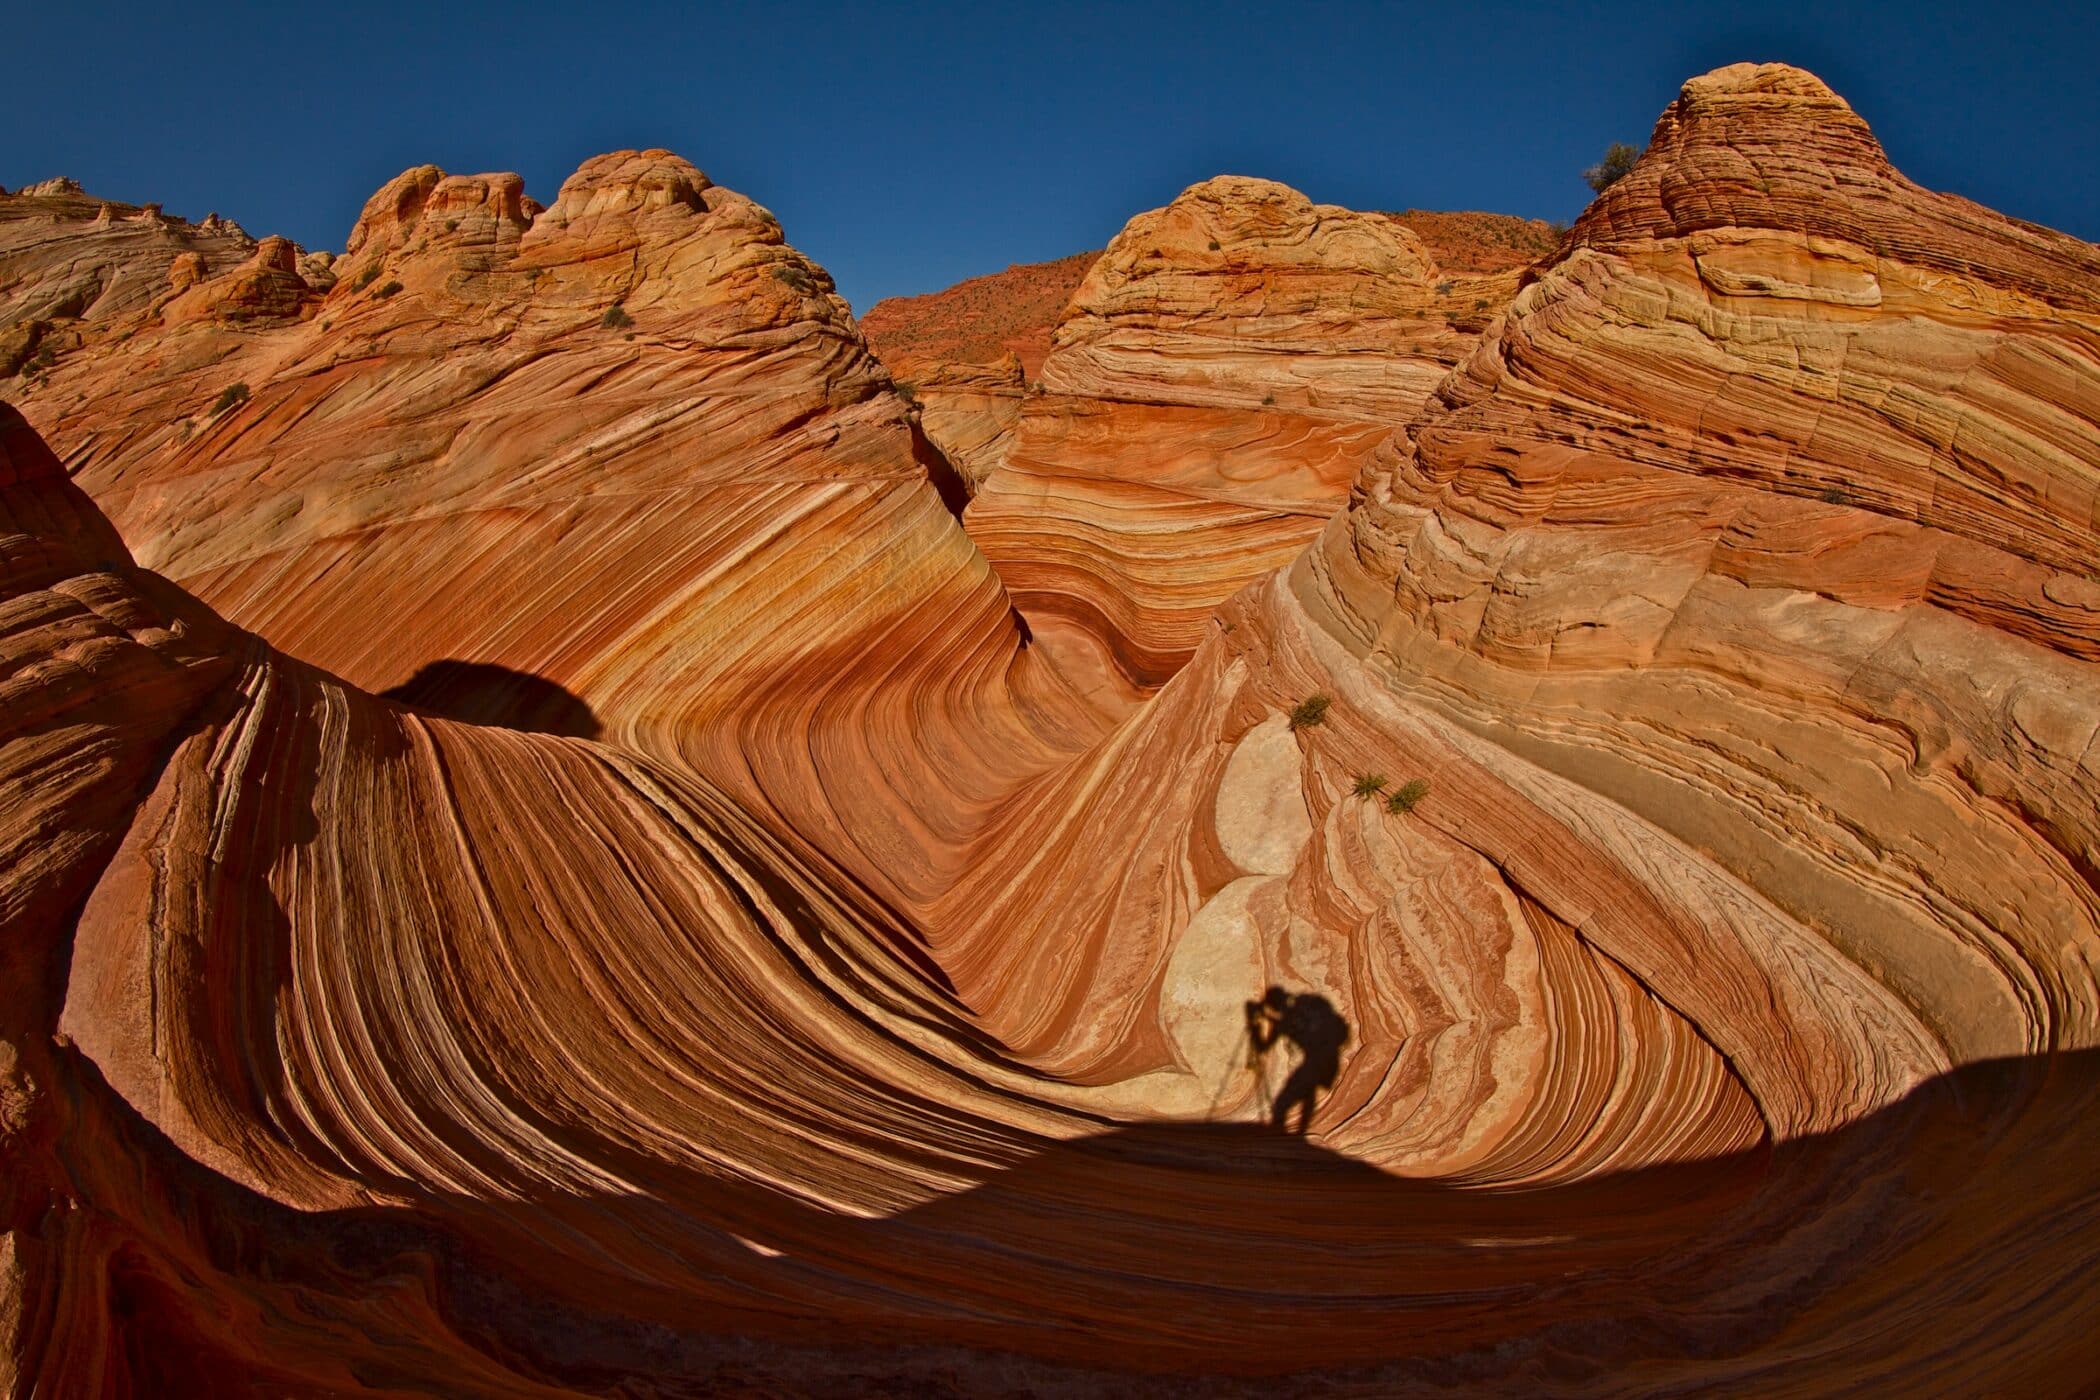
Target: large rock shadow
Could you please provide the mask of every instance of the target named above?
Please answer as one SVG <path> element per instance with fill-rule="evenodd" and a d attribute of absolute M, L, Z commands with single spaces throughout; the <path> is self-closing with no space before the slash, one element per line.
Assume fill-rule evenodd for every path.
<path fill-rule="evenodd" d="M 379 1299 L 416 1316 L 384 1368 L 401 1385 L 441 1382 L 432 1365 L 458 1347 L 457 1394 L 497 1393 L 465 1379 L 492 1366 L 556 1385 L 633 1394 L 1038 1393 L 1192 1394 L 1667 1393 L 1725 1374 L 1737 1391 L 1875 1389 L 1917 1369 L 2031 1382 L 2030 1393 L 2066 1393 L 2062 1368 L 2100 1338 L 2100 1294 L 2089 1273 L 2091 1231 L 2100 1223 L 2100 1160 L 2087 1129 L 2100 1105 L 2100 1051 L 1970 1064 L 1841 1131 L 1730 1156 L 1549 1185 L 1488 1189 L 1400 1178 L 1304 1138 L 1239 1123 L 1141 1124 L 1036 1147 L 960 1191 L 886 1217 L 858 1219 L 748 1179 L 704 1174 L 596 1147 L 639 1194 L 501 1201 L 425 1195 L 418 1206 L 300 1213 L 259 1198 L 183 1156 L 120 1105 L 115 1126 L 127 1160 L 161 1167 L 149 1217 L 191 1239 L 165 1259 L 144 1239 L 121 1251 L 111 1290 L 131 1309 L 124 1332 L 158 1381 L 239 1374 L 295 1378 L 300 1309 L 348 1325 Z M 218 1304 L 230 1295 L 282 1322 L 244 1339 L 225 1333 Z"/>
<path fill-rule="evenodd" d="M 408 680 L 379 693 L 381 697 L 421 712 L 467 723 L 588 739 L 597 739 L 603 730 L 593 710 L 584 700 L 555 683 L 538 676 L 491 663 L 446 659 L 425 664 Z"/>

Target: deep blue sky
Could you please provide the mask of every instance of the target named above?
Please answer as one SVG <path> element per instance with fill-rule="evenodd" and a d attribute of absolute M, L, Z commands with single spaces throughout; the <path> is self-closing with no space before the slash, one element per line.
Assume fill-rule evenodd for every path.
<path fill-rule="evenodd" d="M 2100 241 L 2100 5 L 1714 3 L 1579 5 L 1039 5 L 554 5 L 225 3 L 175 7 L 7 0 L 7 120 L 0 123 L 0 185 L 68 173 L 94 192 L 196 218 L 211 210 L 312 246 L 339 249 L 365 197 L 402 168 L 429 161 L 455 172 L 517 170 L 544 201 L 583 157 L 626 146 L 664 145 L 774 210 L 792 241 L 828 267 L 858 311 L 887 295 L 931 290 L 975 274 L 1102 245 L 1131 213 L 1164 203 L 1188 183 L 1224 171 L 1282 179 L 1322 201 L 1367 208 L 1481 209 L 1571 219 L 1589 198 L 1578 174 L 1614 138 L 1640 145 L 1683 78 L 1730 61 L 1780 59 L 1814 69 L 1871 122 L 1897 165 L 1918 182 Z"/>

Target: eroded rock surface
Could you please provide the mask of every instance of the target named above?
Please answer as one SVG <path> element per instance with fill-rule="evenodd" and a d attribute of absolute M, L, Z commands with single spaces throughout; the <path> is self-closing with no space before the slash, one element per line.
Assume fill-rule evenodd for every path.
<path fill-rule="evenodd" d="M 1104 695 L 1140 695 L 1170 676 L 1192 654 L 1213 609 L 1236 590 L 1291 558 L 1339 505 L 1364 459 L 1472 346 L 1490 313 L 1515 291 L 1515 272 L 1446 277 L 1416 235 L 1389 217 L 1318 205 L 1276 182 L 1224 176 L 1192 187 L 1171 204 L 1131 220 L 1075 291 L 1042 372 L 1043 393 L 1029 397 L 969 509 L 969 527 L 1037 634 Z"/>
<path fill-rule="evenodd" d="M 1365 436 L 1318 538 L 1153 652 L 1154 676 L 1104 705 L 1083 653 L 1024 626 L 1042 603 L 977 550 L 842 307 L 764 212 L 661 151 L 592 161 L 541 212 L 511 179 L 409 171 L 372 201 L 325 288 L 275 249 L 198 277 L 225 314 L 143 312 L 130 340 L 89 340 L 23 397 L 59 456 L 0 407 L 0 1355 L 25 1393 L 634 1393 L 1055 1390 L 1269 1394 L 2078 1391 L 2100 1361 L 2090 1269 L 2100 1028 L 2092 475 L 2100 454 L 2100 251 L 1905 183 L 1849 108 L 1798 69 L 1740 66 L 1687 83 L 1642 159 L 1398 427 L 1394 366 L 1315 367 L 1351 331 L 1334 289 L 1436 297 L 1408 238 L 1350 223 L 1327 272 L 1293 242 L 1268 277 L 1304 296 L 1220 350 L 1186 325 L 1147 352 L 1105 282 L 1073 366 L 1095 407 Z M 1349 1033 L 1306 1140 L 1257 1128 L 1289 1055 L 1248 1065 L 1240 1004 L 1270 981 L 1327 998 Z M 1286 457 L 1218 448 L 1206 469 L 1261 502 Z M 1200 327 L 1197 271 L 1143 294 Z M 1318 387 L 1286 414 L 1246 400 L 1267 383 Z M 276 309 L 267 272 L 307 288 Z"/>

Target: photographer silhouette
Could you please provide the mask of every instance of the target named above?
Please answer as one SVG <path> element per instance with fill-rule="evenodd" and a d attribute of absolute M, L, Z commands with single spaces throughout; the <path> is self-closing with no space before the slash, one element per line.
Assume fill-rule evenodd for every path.
<path fill-rule="evenodd" d="M 1302 1058 L 1287 1079 L 1272 1105 L 1271 1120 L 1274 1127 L 1283 1130 L 1293 1109 L 1300 1113 L 1296 1133 L 1307 1132 L 1319 1092 L 1332 1086 L 1339 1073 L 1340 1049 L 1349 1036 L 1347 1024 L 1326 998 L 1315 993 L 1290 994 L 1281 986 L 1270 986 L 1261 999 L 1244 1003 L 1253 1055 L 1263 1055 L 1280 1040 L 1289 1040 L 1299 1048 Z"/>

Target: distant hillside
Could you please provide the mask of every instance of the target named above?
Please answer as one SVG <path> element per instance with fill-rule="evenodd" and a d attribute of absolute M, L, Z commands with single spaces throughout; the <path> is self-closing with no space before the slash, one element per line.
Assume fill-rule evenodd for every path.
<path fill-rule="evenodd" d="M 986 363 L 997 361 L 1009 350 L 1018 355 L 1029 378 L 1038 375 L 1061 311 L 1101 251 L 1093 250 L 1042 263 L 1012 265 L 1002 272 L 969 279 L 942 291 L 910 297 L 889 298 L 877 303 L 861 319 L 861 327 L 878 356 L 896 373 L 907 375 L 911 361 Z"/>
<path fill-rule="evenodd" d="M 1483 212 L 1442 212 L 1411 209 L 1387 214 L 1419 236 L 1444 272 L 1486 274 L 1526 266 L 1554 251 L 1560 235 L 1547 221 Z"/>

